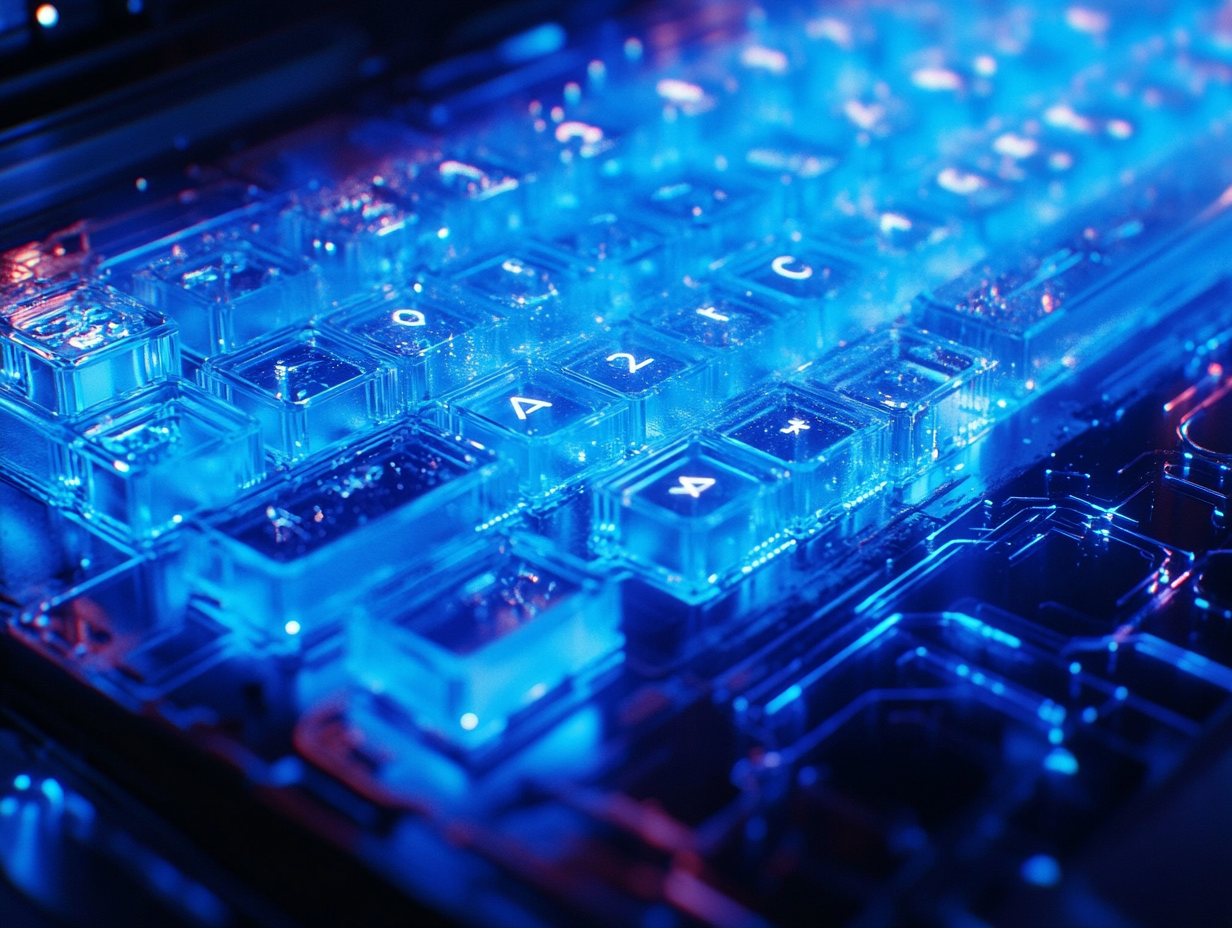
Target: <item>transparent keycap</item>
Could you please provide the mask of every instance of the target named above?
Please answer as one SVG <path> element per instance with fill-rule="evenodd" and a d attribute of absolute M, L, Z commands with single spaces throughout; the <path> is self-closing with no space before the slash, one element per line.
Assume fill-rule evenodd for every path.
<path fill-rule="evenodd" d="M 757 303 L 733 295 L 728 291 L 699 288 L 679 288 L 658 299 L 647 303 L 633 316 L 637 321 L 659 332 L 670 335 L 712 355 L 715 373 L 714 386 L 716 399 L 726 399 L 742 391 L 771 371 L 797 366 L 802 355 L 816 350 L 816 337 L 808 333 L 802 338 L 800 328 L 780 306 L 768 301 Z"/>
<path fill-rule="evenodd" d="M 524 496 L 540 501 L 577 482 L 588 474 L 619 461 L 628 449 L 630 434 L 629 401 L 551 369 L 521 362 L 480 380 L 442 401 L 436 412 L 440 424 L 475 446 L 494 449 L 514 463 Z"/>
<path fill-rule="evenodd" d="M 155 537 L 178 526 L 199 511 L 223 507 L 262 477 L 266 469 L 258 422 L 190 382 L 176 379 L 150 386 L 93 409 L 90 413 L 73 421 L 65 471 L 70 474 L 78 507 L 85 515 L 132 537 Z"/>
<path fill-rule="evenodd" d="M 0 361 L 6 382 L 37 405 L 59 414 L 72 415 L 115 395 L 179 372 L 180 365 L 178 331 L 162 316 L 110 287 L 79 284 L 59 288 L 0 312 Z"/>
<path fill-rule="evenodd" d="M 505 351 L 505 320 L 494 306 L 468 298 L 450 285 L 424 280 L 405 287 L 387 286 L 351 302 L 328 320 L 333 327 L 373 344 L 396 359 L 404 403 L 418 404 L 462 386 L 498 365 Z"/>
<path fill-rule="evenodd" d="M 296 478 L 275 480 L 235 511 L 222 514 L 191 531 L 186 581 L 194 591 L 214 601 L 221 613 L 283 640 L 319 630 L 338 620 L 368 588 L 420 569 L 430 575 L 433 562 L 477 542 L 479 527 L 505 512 L 512 501 L 512 481 L 491 455 L 417 425 L 379 434 L 357 445 L 348 456 L 308 470 Z"/>
<path fill-rule="evenodd" d="M 485 243 L 504 241 L 517 235 L 525 225 L 527 192 L 533 178 L 485 152 L 455 154 L 426 165 L 405 177 L 390 180 L 399 190 L 420 195 L 429 226 L 428 240 L 434 234 L 441 252 L 446 256 L 483 247 Z"/>
<path fill-rule="evenodd" d="M 307 318 L 323 307 L 320 276 L 315 267 L 303 257 L 282 251 L 262 239 L 270 236 L 257 219 L 232 222 L 147 249 L 107 265 L 117 286 L 128 287 L 135 296 L 158 309 L 179 324 L 182 346 L 204 358 L 231 351 L 268 332 Z"/>
<path fill-rule="evenodd" d="M 57 597 L 117 567 L 130 557 L 130 553 L 82 525 L 64 509 L 47 503 L 0 478 L 0 599 L 8 605 L 20 608 Z"/>
<path fill-rule="evenodd" d="M 672 246 L 676 268 L 686 271 L 700 269 L 721 256 L 730 245 L 742 243 L 772 230 L 778 217 L 770 218 L 773 211 L 764 209 L 767 199 L 763 191 L 749 183 L 726 177 L 712 177 L 704 175 L 687 175 L 654 187 L 639 202 L 648 223 L 656 228 L 663 228 Z"/>
<path fill-rule="evenodd" d="M 602 290 L 563 254 L 532 242 L 526 242 L 466 268 L 454 275 L 459 284 L 500 306 L 507 317 L 511 351 L 534 357 L 550 342 L 575 338 L 594 328 L 606 310 L 601 300 Z"/>
<path fill-rule="evenodd" d="M 1216 244 L 1226 236 L 1226 217 L 1206 209 L 1210 199 L 1202 190 L 1202 173 L 1196 170 L 1191 178 L 1166 175 L 1166 189 L 1148 183 L 1129 191 L 1111 208 L 1104 208 L 1077 233 L 1065 233 L 1031 255 L 1006 258 L 1001 266 L 981 265 L 922 296 L 913 309 L 914 323 L 998 361 L 997 382 L 1005 394 L 1020 395 L 1042 388 L 1122 340 L 1129 331 L 1172 313 L 1225 275 Z M 1168 262 L 1186 266 L 1185 280 L 1177 284 L 1157 274 L 1135 273 L 1137 265 L 1150 256 L 1159 261 L 1161 248 L 1172 248 Z M 1178 243 L 1172 232 L 1188 223 L 1192 232 Z"/>
<path fill-rule="evenodd" d="M 752 454 L 729 440 L 688 439 L 623 469 L 596 486 L 595 544 L 599 552 L 629 561 L 659 585 L 684 601 L 699 602 L 711 597 L 773 549 L 780 533 L 782 483 L 779 472 L 763 457 Z"/>
<path fill-rule="evenodd" d="M 335 291 L 341 294 L 393 278 L 415 258 L 421 227 L 421 214 L 415 199 L 388 189 L 382 177 L 378 182 L 352 179 L 342 184 L 298 195 L 282 216 L 283 234 L 289 246 L 299 254 L 310 256 L 322 269 Z"/>
<path fill-rule="evenodd" d="M 70 438 L 62 420 L 42 407 L 30 402 L 25 396 L 15 390 L 0 388 L 0 472 L 41 499 L 64 502 L 68 491 L 64 478 L 61 449 Z"/>
<path fill-rule="evenodd" d="M 853 508 L 887 484 L 892 468 L 889 415 L 849 401 L 837 395 L 782 385 L 773 389 L 755 391 L 727 415 L 720 430 L 725 436 L 767 456 L 784 475 L 789 488 L 781 497 L 784 524 L 804 529 L 829 515 Z"/>
<path fill-rule="evenodd" d="M 206 361 L 199 375 L 206 386 L 260 421 L 266 450 L 282 462 L 295 461 L 337 445 L 393 417 L 400 408 L 394 360 L 347 335 L 322 325 L 280 330 L 252 343 L 245 350 Z"/>
<path fill-rule="evenodd" d="M 570 354 L 564 364 L 565 371 L 627 399 L 630 405 L 630 440 L 633 447 L 660 446 L 690 428 L 699 425 L 714 406 L 712 359 L 700 350 L 658 335 L 648 327 L 632 322 L 595 335 Z"/>
<path fill-rule="evenodd" d="M 892 422 L 892 445 L 894 461 L 905 472 L 911 472 L 974 440 L 991 422 L 989 362 L 958 346 L 906 328 L 896 328 L 877 333 L 842 349 L 815 369 L 806 372 L 806 383 L 833 391 L 888 413 Z"/>
<path fill-rule="evenodd" d="M 629 314 L 638 298 L 660 287 L 667 270 L 663 239 L 652 228 L 629 217 L 612 212 L 603 212 L 591 216 L 583 222 L 552 237 L 552 246 L 573 258 L 580 267 L 583 277 L 590 278 L 600 294 L 600 308 L 606 303 L 605 321 L 612 322 Z"/>
<path fill-rule="evenodd" d="M 753 298 L 778 302 L 795 314 L 795 339 L 801 345 L 811 339 L 817 345 L 830 344 L 869 327 L 870 321 L 875 321 L 875 311 L 860 304 L 859 293 L 863 270 L 855 257 L 807 240 L 794 241 L 788 238 L 744 254 L 737 254 L 730 259 L 723 271 L 737 287 Z"/>
<path fill-rule="evenodd" d="M 91 257 L 89 236 L 86 222 L 79 222 L 68 228 L 53 234 L 42 241 L 31 242 L 0 253 L 0 298 L 6 302 L 14 302 L 37 295 L 40 288 L 78 272 L 86 265 Z"/>
<path fill-rule="evenodd" d="M 361 685 L 395 702 L 423 728 L 456 745 L 472 749 L 504 732 L 511 718 L 524 712 L 623 648 L 616 585 L 518 544 L 477 552 L 371 609 L 348 624 L 348 666 Z"/>

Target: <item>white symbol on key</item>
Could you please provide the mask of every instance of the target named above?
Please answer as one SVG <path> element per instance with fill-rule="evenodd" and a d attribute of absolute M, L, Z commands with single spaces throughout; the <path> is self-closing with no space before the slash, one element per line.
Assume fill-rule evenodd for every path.
<path fill-rule="evenodd" d="M 680 486 L 669 488 L 670 495 L 687 495 L 695 499 L 699 498 L 701 493 L 713 487 L 716 482 L 716 478 L 704 477 L 680 476 L 679 480 Z"/>
<path fill-rule="evenodd" d="M 771 263 L 772 270 L 779 275 L 788 279 L 800 281 L 808 279 L 814 274 L 813 269 L 807 264 L 790 255 L 784 255 L 775 258 Z M 794 263 L 800 263 L 800 269 L 792 269 L 788 267 Z"/>
<path fill-rule="evenodd" d="M 566 121 L 556 127 L 555 136 L 559 142 L 565 143 L 575 138 L 580 139 L 587 145 L 595 145 L 603 139 L 603 132 L 601 128 L 578 121 Z"/>
<path fill-rule="evenodd" d="M 393 312 L 391 317 L 393 322 L 400 325 L 412 327 L 418 327 L 426 324 L 426 317 L 421 311 L 412 309 L 398 309 Z"/>
<path fill-rule="evenodd" d="M 792 418 L 788 420 L 788 426 L 780 429 L 780 432 L 786 434 L 798 434 L 803 430 L 808 430 L 811 428 L 804 420 L 797 418 Z"/>
<path fill-rule="evenodd" d="M 625 359 L 628 365 L 628 370 L 630 374 L 635 373 L 653 362 L 654 358 L 648 358 L 638 363 L 632 353 L 620 352 L 608 356 L 606 360 L 610 362 L 619 359 Z"/>
<path fill-rule="evenodd" d="M 532 399 L 518 396 L 514 396 L 509 399 L 519 420 L 526 420 L 529 415 L 540 409 L 551 407 L 553 404 L 547 401 Z"/>
<path fill-rule="evenodd" d="M 713 307 L 708 306 L 696 310 L 697 314 L 701 315 L 719 322 L 728 322 L 730 317 L 719 312 Z"/>

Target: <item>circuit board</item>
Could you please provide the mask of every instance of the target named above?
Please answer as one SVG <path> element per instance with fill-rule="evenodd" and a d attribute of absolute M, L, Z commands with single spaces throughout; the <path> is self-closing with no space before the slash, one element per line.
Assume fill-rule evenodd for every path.
<path fill-rule="evenodd" d="M 441 917 L 470 925 L 1020 925 L 1063 909 L 1068 923 L 1140 924 L 1133 897 L 1069 878 L 1114 825 L 1188 765 L 1232 707 L 1232 366 L 1232 11 L 1217 5 L 893 4 L 654 3 L 577 30 L 548 23 L 425 71 L 394 106 L 330 117 L 228 157 L 172 198 L 83 221 L 0 255 L 0 596 L 14 705 L 92 726 L 127 718 L 157 749 L 94 731 L 101 749 L 173 786 L 106 785 L 82 758 L 11 722 L 0 733 L 0 866 L 14 885 L 71 924 L 111 906 L 125 921 L 225 925 Z M 167 811 L 195 801 L 231 843 Z"/>

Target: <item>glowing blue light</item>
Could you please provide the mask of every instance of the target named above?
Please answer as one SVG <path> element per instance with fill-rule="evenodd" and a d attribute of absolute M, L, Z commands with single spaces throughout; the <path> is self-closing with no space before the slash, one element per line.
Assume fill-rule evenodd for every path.
<path fill-rule="evenodd" d="M 1057 861 L 1049 855 L 1039 854 L 1026 859 L 1021 866 L 1020 874 L 1024 882 L 1041 887 L 1050 887 L 1056 885 L 1061 877 L 1061 870 Z"/>
<path fill-rule="evenodd" d="M 64 801 L 65 793 L 63 787 L 53 778 L 46 778 L 41 785 L 41 791 L 46 798 L 52 803 L 58 805 Z"/>
<path fill-rule="evenodd" d="M 773 715 L 802 695 L 803 691 L 798 684 L 794 684 L 770 701 L 766 707 L 766 714 Z"/>
<path fill-rule="evenodd" d="M 498 46 L 498 54 L 503 61 L 512 64 L 532 60 L 560 50 L 566 42 L 566 33 L 562 26 L 553 22 L 547 22 L 507 39 Z"/>
<path fill-rule="evenodd" d="M 1056 747 L 1045 757 L 1044 766 L 1049 771 L 1068 776 L 1074 776 L 1079 770 L 1078 761 L 1071 752 L 1062 747 Z"/>
<path fill-rule="evenodd" d="M 19 791 L 24 791 L 30 788 L 32 784 L 32 778 L 27 774 L 23 773 L 18 775 L 14 778 L 13 783 L 14 787 Z"/>

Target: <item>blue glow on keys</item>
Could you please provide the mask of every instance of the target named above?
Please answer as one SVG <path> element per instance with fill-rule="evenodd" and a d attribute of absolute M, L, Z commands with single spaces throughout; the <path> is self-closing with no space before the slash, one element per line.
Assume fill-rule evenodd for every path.
<path fill-rule="evenodd" d="M 623 641 L 615 586 L 564 562 L 516 545 L 471 554 L 390 602 L 376 602 L 350 624 L 350 663 L 358 682 L 394 702 L 424 728 L 453 744 L 473 748 L 501 734 L 512 716 L 551 696 L 563 685 L 611 654 L 619 654 Z"/>
<path fill-rule="evenodd" d="M 0 312 L 0 362 L 6 382 L 36 405 L 60 415 L 72 415 L 113 396 L 179 371 L 179 345 L 177 329 L 154 311 L 110 288 L 90 285 L 71 285 L 50 290 Z"/>
<path fill-rule="evenodd" d="M 287 814 L 346 821 L 347 851 L 464 924 L 1001 924 L 1027 861 L 1056 854 L 1064 891 L 1089 828 L 1141 784 L 1165 783 L 1232 694 L 1228 493 L 1232 453 L 1232 158 L 1232 13 L 1211 3 L 830 2 L 633 4 L 503 37 L 363 97 L 363 108 L 242 151 L 199 176 L 228 178 L 111 219 L 85 221 L 0 255 L 0 608 L 8 633 L 119 700 L 205 737 Z"/>
<path fill-rule="evenodd" d="M 782 386 L 750 397 L 721 428 L 722 434 L 767 456 L 782 470 L 790 486 L 784 522 L 793 527 L 805 527 L 839 509 L 854 507 L 888 484 L 893 465 L 891 454 L 891 416 L 848 401 L 836 395 Z"/>
<path fill-rule="evenodd" d="M 779 473 L 769 463 L 729 442 L 708 440 L 684 441 L 629 468 L 596 487 L 596 541 L 604 550 L 628 560 L 653 580 L 686 601 L 703 601 L 737 576 L 777 534 L 777 497 L 782 491 Z"/>
<path fill-rule="evenodd" d="M 630 444 L 630 414 L 628 401 L 557 372 L 524 362 L 482 379 L 442 401 L 436 415 L 440 424 L 475 447 L 496 450 L 515 464 L 522 492 L 530 500 L 540 500 L 578 482 L 584 475 L 621 460 Z"/>
<path fill-rule="evenodd" d="M 280 330 L 250 345 L 247 349 L 206 362 L 201 371 L 201 379 L 217 393 L 260 421 L 266 449 L 279 461 L 295 461 L 334 446 L 393 417 L 399 408 L 396 369 L 391 359 L 323 326 Z"/>
<path fill-rule="evenodd" d="M 265 465 L 259 423 L 229 404 L 182 379 L 155 384 L 95 408 L 73 421 L 65 471 L 84 515 L 134 537 L 157 536 L 172 529 L 200 510 L 220 508 L 233 500 L 264 475 Z"/>
<path fill-rule="evenodd" d="M 184 236 L 169 244 L 164 241 L 108 265 L 106 270 L 115 282 L 175 321 L 179 325 L 182 347 L 204 358 L 232 351 L 272 329 L 306 319 L 323 307 L 320 276 L 317 268 L 301 257 L 278 250 L 269 240 L 268 214 L 256 213 L 241 219 L 210 223 L 206 231 Z"/>
<path fill-rule="evenodd" d="M 489 455 L 416 427 L 370 437 L 345 458 L 301 473 L 295 480 L 278 480 L 244 503 L 201 526 L 190 541 L 188 586 L 218 604 L 220 608 L 277 638 L 313 633 L 340 621 L 359 593 L 415 567 L 425 569 L 454 549 L 475 545 L 480 527 L 506 511 L 511 501 L 503 469 Z"/>
<path fill-rule="evenodd" d="M 403 402 L 412 407 L 463 386 L 496 366 L 505 349 L 507 322 L 494 308 L 477 304 L 450 286 L 430 281 L 418 281 L 401 289 L 389 285 L 353 301 L 328 320 L 332 326 L 373 345 L 396 358 Z"/>

